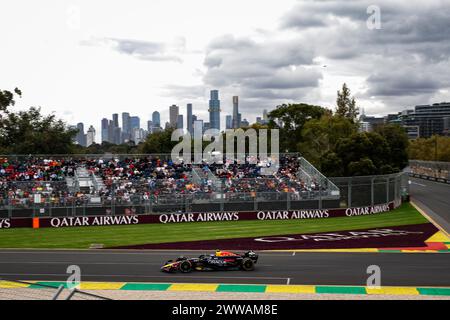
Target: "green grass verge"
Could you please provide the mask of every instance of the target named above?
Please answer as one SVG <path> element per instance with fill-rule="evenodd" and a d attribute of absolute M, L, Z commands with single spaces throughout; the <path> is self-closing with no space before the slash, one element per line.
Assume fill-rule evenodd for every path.
<path fill-rule="evenodd" d="M 282 220 L 262 221 L 256 220 L 224 222 L 211 222 L 168 224 L 147 224 L 127 226 L 111 226 L 31 229 L 25 228 L 0 230 L 0 248 L 88 248 L 92 243 L 103 244 L 107 247 L 153 243 L 222 239 L 242 237 L 264 236 L 290 234 L 325 232 L 408 225 L 419 224 L 429 222 L 418 211 L 409 204 L 405 204 L 390 213 L 366 216 L 330 218 L 321 220 Z"/>

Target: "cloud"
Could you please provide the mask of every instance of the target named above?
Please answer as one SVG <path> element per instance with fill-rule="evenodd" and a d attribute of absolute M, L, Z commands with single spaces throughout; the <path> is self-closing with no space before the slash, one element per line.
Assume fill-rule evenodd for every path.
<path fill-rule="evenodd" d="M 442 70 L 450 69 L 450 38 L 447 33 L 450 28 L 450 0 L 402 1 L 379 0 L 375 3 L 371 0 L 349 0 L 345 1 L 331 0 L 322 0 L 318 1 L 300 1 L 280 19 L 280 32 L 302 32 L 302 42 L 310 44 L 316 57 L 322 57 L 339 66 L 339 70 L 355 77 L 365 78 L 366 91 L 356 93 L 363 98 L 375 98 L 396 109 L 406 102 L 414 104 L 414 100 L 426 102 L 441 90 L 450 88 L 449 78 Z M 381 29 L 370 30 L 367 26 L 367 20 L 372 13 L 367 13 L 368 7 L 375 4 L 381 9 Z"/>
<path fill-rule="evenodd" d="M 163 95 L 169 97 L 175 97 L 179 99 L 197 99 L 202 98 L 206 95 L 206 90 L 204 85 L 190 85 L 186 86 L 180 85 L 167 85 L 162 88 L 163 90 Z"/>
<path fill-rule="evenodd" d="M 339 57 L 346 58 L 357 55 L 390 52 L 395 54 L 400 53 L 416 52 L 426 57 L 430 56 L 443 59 L 448 59 L 450 20 L 449 0 L 401 1 L 380 0 L 375 4 L 380 8 L 381 30 L 370 30 L 367 26 L 367 21 L 373 12 L 367 13 L 367 9 L 374 4 L 372 0 L 349 0 L 345 1 L 331 0 L 322 0 L 320 1 L 301 1 L 281 19 L 280 25 L 282 30 L 291 29 L 304 32 L 309 38 L 317 53 L 333 58 Z M 353 54 L 342 54 L 342 52 L 353 52 Z M 434 50 L 429 51 L 431 44 Z M 314 27 L 320 27 L 313 30 L 309 30 Z"/>
<path fill-rule="evenodd" d="M 440 88 L 439 81 L 430 77 L 428 74 L 417 74 L 408 69 L 408 72 L 401 71 L 393 75 L 391 72 L 375 73 L 368 77 L 367 81 L 370 85 L 369 95 L 374 96 L 415 96 L 417 95 L 434 93 Z"/>
<path fill-rule="evenodd" d="M 450 70 L 450 8 L 450 0 L 419 0 L 401 1 L 379 0 L 375 3 L 371 0 L 300 0 L 281 17 L 277 29 L 245 35 L 222 35 L 212 39 L 205 49 L 204 70 L 202 78 L 205 88 L 220 88 L 222 96 L 240 95 L 243 109 L 254 114 L 264 108 L 272 108 L 280 103 L 289 102 L 318 103 L 322 98 L 325 104 L 334 104 L 335 93 L 344 82 L 353 81 L 352 91 L 360 100 L 360 106 L 366 103 L 382 106 L 383 110 L 393 112 L 415 104 L 428 103 L 450 91 L 450 75 L 444 70 Z M 378 5 L 381 11 L 381 29 L 370 30 L 367 26 L 367 20 L 373 14 L 367 10 L 371 5 Z M 319 68 L 319 61 L 323 61 L 329 68 Z M 328 82 L 325 89 L 323 83 L 331 78 L 334 83 Z M 188 93 L 173 87 L 173 92 Z"/>
<path fill-rule="evenodd" d="M 181 52 L 185 46 L 185 42 L 184 38 L 175 39 L 174 44 L 168 44 L 160 42 L 142 41 L 128 39 L 110 38 L 97 38 L 84 41 L 82 41 L 82 45 L 93 46 L 106 46 L 122 54 L 129 55 L 135 58 L 142 60 L 160 62 L 176 62 L 181 63 L 183 61 L 179 55 L 175 54 L 175 52 Z"/>
<path fill-rule="evenodd" d="M 207 48 L 204 63 L 207 70 L 203 79 L 206 85 L 217 87 L 238 87 L 243 94 L 250 98 L 254 98 L 252 94 L 263 97 L 262 89 L 272 92 L 265 97 L 280 97 L 285 96 L 283 90 L 299 91 L 299 96 L 303 95 L 301 89 L 306 88 L 317 87 L 319 79 L 323 76 L 316 70 L 312 70 L 305 67 L 312 64 L 314 56 L 312 51 L 304 46 L 298 46 L 295 41 L 287 40 L 283 41 L 271 39 L 269 35 L 264 41 L 257 42 L 249 37 L 236 37 L 229 35 L 225 35 L 212 41 Z"/>

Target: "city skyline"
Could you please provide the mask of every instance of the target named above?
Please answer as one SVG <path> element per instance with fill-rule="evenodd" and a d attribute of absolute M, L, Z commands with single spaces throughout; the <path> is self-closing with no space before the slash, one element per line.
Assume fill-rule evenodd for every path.
<path fill-rule="evenodd" d="M 160 114 L 157 110 L 152 113 L 152 120 L 147 120 L 147 131 L 140 126 L 140 117 L 132 116 L 127 112 L 122 112 L 122 127 L 119 126 L 118 114 L 112 114 L 112 121 L 104 117 L 101 121 L 101 137 L 97 139 L 95 127 L 90 125 L 88 131 L 84 133 L 85 124 L 81 122 L 69 126 L 80 130 L 74 138 L 79 145 L 88 146 L 94 142 L 99 143 L 106 141 L 116 144 L 124 143 L 131 140 L 138 144 L 144 141 L 148 135 L 170 127 L 194 134 L 194 126 L 197 121 L 197 129 L 202 128 L 202 132 L 211 128 L 210 123 L 198 118 L 194 111 L 192 103 L 187 103 L 186 108 L 186 119 L 179 113 L 180 107 L 172 104 L 168 109 L 174 111 L 172 117 L 176 120 L 174 125 L 170 125 L 170 116 L 163 129 L 160 118 Z M 407 108 L 397 113 L 391 113 L 380 116 L 366 114 L 363 108 L 360 113 L 359 118 L 360 131 L 372 132 L 378 125 L 386 123 L 398 124 L 404 128 L 410 139 L 428 138 L 434 135 L 450 135 L 450 102 L 440 102 L 426 105 L 417 105 L 413 108 Z M 268 124 L 268 110 L 264 108 L 262 116 L 257 116 L 255 122 L 250 122 L 239 113 L 239 96 L 233 96 L 233 115 L 225 114 L 225 127 L 221 131 L 246 127 L 254 123 L 263 124 Z M 219 98 L 219 90 L 211 90 L 211 97 Z M 121 130 L 125 125 L 133 133 L 129 135 Z M 107 139 L 111 134 L 113 138 Z M 190 124 L 192 130 L 189 130 Z"/>
<path fill-rule="evenodd" d="M 24 5 L 19 2 L 4 2 L 0 16 L 0 29 L 15 31 L 4 35 L 0 58 L 0 88 L 5 89 L 20 87 L 24 96 L 16 102 L 15 110 L 41 105 L 44 114 L 54 113 L 69 124 L 99 119 L 125 110 L 144 119 L 150 119 L 153 110 L 160 110 L 164 120 L 168 114 L 167 107 L 174 103 L 185 108 L 186 103 L 192 103 L 198 110 L 197 115 L 206 121 L 210 88 L 220 88 L 223 112 L 231 113 L 228 102 L 236 95 L 242 100 L 240 111 L 252 121 L 265 109 L 271 109 L 282 103 L 302 102 L 332 108 L 335 104 L 336 92 L 346 81 L 360 105 L 369 114 L 378 115 L 397 112 L 417 104 L 426 104 L 450 100 L 450 75 L 441 71 L 449 68 L 450 41 L 447 32 L 450 28 L 449 0 L 409 1 L 377 1 L 381 11 L 381 29 L 369 30 L 367 26 L 369 0 L 353 1 L 316 1 L 302 0 L 258 1 L 254 0 L 217 2 L 211 11 L 211 1 L 201 0 L 190 2 L 175 0 L 143 2 L 111 3 L 107 1 L 83 2 L 42 0 Z M 225 117 L 221 117 L 221 127 L 225 127 Z"/>
<path fill-rule="evenodd" d="M 76 124 L 68 124 L 72 127 L 76 127 L 79 131 L 75 138 L 76 142 L 82 145 L 88 145 L 84 131 L 84 127 L 88 125 L 95 130 L 95 142 L 100 143 L 104 141 L 117 144 L 132 140 L 138 143 L 142 141 L 147 135 L 170 127 L 178 129 L 182 129 L 193 134 L 193 125 L 195 121 L 202 121 L 203 130 L 214 128 L 219 130 L 230 129 L 234 129 L 254 123 L 266 124 L 268 120 L 267 115 L 267 109 L 264 109 L 260 115 L 255 117 L 255 121 L 250 121 L 239 112 L 239 96 L 232 96 L 232 113 L 224 113 L 225 117 L 223 121 L 220 115 L 221 110 L 220 103 L 220 90 L 214 89 L 210 91 L 210 106 L 208 110 L 209 115 L 206 121 L 194 113 L 194 107 L 192 103 L 186 103 L 186 114 L 180 113 L 181 107 L 175 104 L 168 107 L 169 111 L 169 116 L 166 122 L 161 121 L 161 113 L 156 110 L 152 112 L 151 119 L 142 119 L 138 116 L 131 116 L 129 112 L 113 113 L 110 120 L 106 116 L 101 119 L 99 127 L 101 129 L 97 131 L 97 126 L 90 123 L 79 122 Z M 215 113 L 219 120 L 218 127 L 211 126 L 211 119 Z M 224 126 L 219 125 L 224 121 Z M 122 120 L 119 124 L 119 116 Z M 138 132 L 134 130 L 138 128 Z"/>

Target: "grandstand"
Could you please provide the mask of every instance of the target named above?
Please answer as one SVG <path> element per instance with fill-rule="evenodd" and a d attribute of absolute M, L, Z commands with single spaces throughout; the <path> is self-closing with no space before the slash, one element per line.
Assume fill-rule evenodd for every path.
<path fill-rule="evenodd" d="M 339 189 L 307 161 L 297 154 L 282 154 L 276 169 L 273 164 L 261 161 L 248 161 L 239 164 L 235 159 L 228 159 L 224 156 L 214 163 L 189 164 L 175 163 L 166 155 L 111 155 L 24 156 L 0 156 L 0 215 L 20 217 L 37 216 L 56 216 L 114 214 L 133 212 L 138 214 L 164 212 L 216 211 L 275 210 L 310 208 L 319 208 L 324 204 L 333 207 L 339 207 Z M 267 169 L 271 170 L 269 175 Z"/>

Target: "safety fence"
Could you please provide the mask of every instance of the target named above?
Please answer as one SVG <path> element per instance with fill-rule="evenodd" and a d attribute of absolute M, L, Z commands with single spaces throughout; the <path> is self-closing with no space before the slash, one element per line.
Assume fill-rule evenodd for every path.
<path fill-rule="evenodd" d="M 417 160 L 409 160 L 409 166 L 408 171 L 411 176 L 429 180 L 433 180 L 436 181 L 450 184 L 450 162 L 423 161 Z"/>
<path fill-rule="evenodd" d="M 393 201 L 401 201 L 409 196 L 409 187 L 407 175 L 403 173 L 397 173 L 397 174 L 370 176 L 342 177 L 329 178 L 340 190 L 340 207 L 352 207 L 371 206 L 386 203 Z"/>
<path fill-rule="evenodd" d="M 46 198 L 39 195 L 40 199 L 29 198 L 14 200 L 4 198 L 0 204 L 0 217 L 4 218 L 19 217 L 51 217 L 148 214 L 195 212 L 290 210 L 313 209 L 329 209 L 371 206 L 393 202 L 399 202 L 408 195 L 407 175 L 401 173 L 389 175 L 360 177 L 344 177 L 330 178 L 326 189 L 319 186 L 317 190 L 312 190 L 291 192 L 287 191 L 266 192 L 262 191 L 248 192 L 237 192 L 233 191 L 188 194 L 174 193 L 153 195 L 135 194 L 128 196 L 117 195 L 104 197 L 100 196 L 82 195 L 75 197 Z M 258 183 L 265 185 L 262 178 Z M 245 183 L 256 183 L 252 180 Z M 332 184 L 333 188 L 328 187 Z"/>

